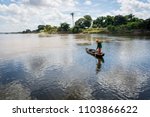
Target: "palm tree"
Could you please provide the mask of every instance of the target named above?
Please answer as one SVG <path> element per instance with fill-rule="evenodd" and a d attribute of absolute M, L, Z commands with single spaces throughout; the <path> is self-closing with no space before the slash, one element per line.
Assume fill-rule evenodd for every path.
<path fill-rule="evenodd" d="M 72 25 L 74 28 L 74 13 L 73 12 L 71 13 L 72 19 Z"/>

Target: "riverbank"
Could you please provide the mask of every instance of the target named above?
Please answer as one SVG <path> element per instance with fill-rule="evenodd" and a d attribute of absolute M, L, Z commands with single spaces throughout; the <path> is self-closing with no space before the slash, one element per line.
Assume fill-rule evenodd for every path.
<path fill-rule="evenodd" d="M 110 32 L 106 29 L 108 28 L 87 28 L 89 29 L 85 29 L 81 32 L 91 34 L 102 34 L 100 33 L 108 34 Z"/>
<path fill-rule="evenodd" d="M 146 30 L 134 29 L 136 30 L 116 30 L 118 31 L 114 30 L 111 31 L 106 28 L 88 28 L 90 29 L 85 29 L 81 32 L 83 33 L 87 34 L 85 33 L 90 34 L 103 34 L 118 35 L 130 35 L 133 36 L 131 35 L 136 36 L 150 36 L 150 31 Z"/>
<path fill-rule="evenodd" d="M 59 31 L 60 32 L 56 31 L 51 33 L 47 32 L 25 32 L 27 33 L 21 32 L 0 32 L 0 34 L 38 34 L 40 38 L 41 37 L 48 37 L 52 35 L 53 34 L 105 34 L 119 36 L 150 36 L 150 31 L 148 30 L 142 30 L 138 29 L 132 30 L 111 30 L 111 31 L 107 28 L 89 28 L 85 29 L 82 29 L 81 31 L 77 33 L 73 33 L 71 30 L 67 32 L 61 31 L 63 32 Z"/>

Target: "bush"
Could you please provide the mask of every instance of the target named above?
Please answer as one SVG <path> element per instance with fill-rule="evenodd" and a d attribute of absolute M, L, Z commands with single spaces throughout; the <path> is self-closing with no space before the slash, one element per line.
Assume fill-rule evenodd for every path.
<path fill-rule="evenodd" d="M 77 27 L 79 26 L 75 26 L 73 27 L 71 32 L 74 33 L 78 33 L 82 32 L 81 28 Z"/>

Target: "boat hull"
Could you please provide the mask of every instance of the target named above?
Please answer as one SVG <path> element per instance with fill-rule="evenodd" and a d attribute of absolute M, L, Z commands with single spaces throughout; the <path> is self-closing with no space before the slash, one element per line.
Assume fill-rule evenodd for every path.
<path fill-rule="evenodd" d="M 92 49 L 86 48 L 86 52 L 91 55 L 97 58 L 102 58 L 105 54 L 104 53 L 100 54 L 99 55 L 95 49 Z"/>

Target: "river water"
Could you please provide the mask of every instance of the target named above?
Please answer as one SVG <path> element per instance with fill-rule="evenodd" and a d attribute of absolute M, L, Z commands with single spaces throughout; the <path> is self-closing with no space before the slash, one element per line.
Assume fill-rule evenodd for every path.
<path fill-rule="evenodd" d="M 26 100 L 71 100 L 71 99 L 75 100 L 79 99 L 88 100 L 111 100 L 115 99 L 119 100 L 134 99 L 150 99 L 150 37 L 131 37 L 100 35 L 95 34 L 89 35 L 51 35 L 48 37 L 41 37 L 36 34 L 8 34 L 10 35 L 1 34 L 0 37 L 0 99 L 7 100 L 19 99 Z M 106 40 L 103 44 L 103 51 L 106 55 L 102 59 L 98 59 L 86 53 L 85 48 L 96 48 L 95 38 Z"/>

